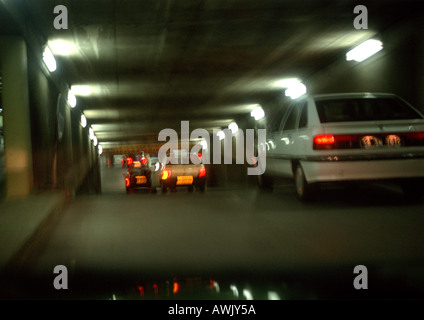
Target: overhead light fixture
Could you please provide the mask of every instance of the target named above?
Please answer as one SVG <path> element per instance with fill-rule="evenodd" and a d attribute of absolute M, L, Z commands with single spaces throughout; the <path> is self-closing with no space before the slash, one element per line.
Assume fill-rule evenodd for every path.
<path fill-rule="evenodd" d="M 306 94 L 307 90 L 305 85 L 303 83 L 299 82 L 293 84 L 285 91 L 285 95 L 290 97 L 291 99 L 295 99 L 305 94 Z"/>
<path fill-rule="evenodd" d="M 94 131 L 90 126 L 89 130 L 89 134 L 90 140 L 94 140 L 95 134 L 94 136 Z"/>
<path fill-rule="evenodd" d="M 98 142 L 98 140 L 96 136 L 94 136 L 93 139 L 94 146 L 97 146 Z"/>
<path fill-rule="evenodd" d="M 55 55 L 64 56 L 69 56 L 74 55 L 78 53 L 78 49 L 74 43 L 66 40 L 60 39 L 56 39 L 54 40 L 49 40 L 48 43 L 49 49 L 50 47 L 52 51 Z"/>
<path fill-rule="evenodd" d="M 222 140 L 225 138 L 225 134 L 224 131 L 221 130 L 217 132 L 217 135 L 221 141 Z"/>
<path fill-rule="evenodd" d="M 301 82 L 301 80 L 297 78 L 283 78 L 285 79 L 281 79 L 273 83 L 275 87 L 283 88 L 287 88 L 293 85 L 294 84 Z"/>
<path fill-rule="evenodd" d="M 98 148 L 98 152 L 100 156 L 103 152 L 103 149 L 101 145 L 99 143 Z"/>
<path fill-rule="evenodd" d="M 77 103 L 76 97 L 75 96 L 72 91 L 73 90 L 69 90 L 68 93 L 67 100 L 69 104 L 72 108 L 76 108 L 75 107 Z"/>
<path fill-rule="evenodd" d="M 72 92 L 77 96 L 99 96 L 106 95 L 110 94 L 110 90 L 108 89 L 107 85 L 92 84 L 73 84 L 71 88 Z"/>
<path fill-rule="evenodd" d="M 54 56 L 48 46 L 46 46 L 43 53 L 43 60 L 46 66 L 50 72 L 52 72 L 56 71 L 57 67 L 57 64 Z"/>
<path fill-rule="evenodd" d="M 71 88 L 72 92 L 76 95 L 81 96 L 90 96 L 92 92 L 92 88 L 90 86 L 86 85 L 73 85 Z"/>
<path fill-rule="evenodd" d="M 232 122 L 228 127 L 231 131 L 234 135 L 238 130 L 239 129 L 238 126 L 235 122 Z"/>
<path fill-rule="evenodd" d="M 84 114 L 81 114 L 81 125 L 84 129 L 85 128 L 87 124 L 87 120 Z"/>
<path fill-rule="evenodd" d="M 346 55 L 346 59 L 347 61 L 351 61 L 353 60 L 359 62 L 363 61 L 381 50 L 382 50 L 383 46 L 382 42 L 378 40 L 371 39 L 362 43 L 353 49 L 349 51 Z"/>
<path fill-rule="evenodd" d="M 203 150 L 204 150 L 208 149 L 208 145 L 206 140 L 202 140 L 200 141 L 200 145 L 201 145 Z"/>
<path fill-rule="evenodd" d="M 265 113 L 261 106 L 258 105 L 256 108 L 251 111 L 251 116 L 257 121 L 265 117 Z"/>

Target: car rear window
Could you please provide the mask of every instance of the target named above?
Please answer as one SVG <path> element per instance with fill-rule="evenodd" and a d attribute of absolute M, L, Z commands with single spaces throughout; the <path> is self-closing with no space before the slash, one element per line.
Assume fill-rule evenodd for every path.
<path fill-rule="evenodd" d="M 417 112 L 402 101 L 395 98 L 359 98 L 357 99 L 317 100 L 316 102 L 316 106 L 321 123 L 336 122 L 365 121 L 394 120 L 423 119 Z"/>
<path fill-rule="evenodd" d="M 194 164 L 196 165 L 201 163 L 201 155 L 185 150 L 173 150 L 168 154 L 169 164 Z M 195 159 L 195 161 L 192 160 Z"/>

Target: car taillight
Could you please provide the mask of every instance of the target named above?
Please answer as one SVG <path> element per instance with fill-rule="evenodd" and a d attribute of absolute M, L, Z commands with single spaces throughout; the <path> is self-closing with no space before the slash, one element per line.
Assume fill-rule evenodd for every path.
<path fill-rule="evenodd" d="M 146 157 L 141 157 L 140 160 L 142 165 L 146 165 L 148 161 Z"/>
<path fill-rule="evenodd" d="M 129 187 L 130 185 L 130 180 L 127 176 L 125 179 L 126 185 L 126 187 Z"/>
<path fill-rule="evenodd" d="M 171 171 L 168 169 L 164 169 L 162 172 L 162 178 L 160 179 L 164 180 L 168 179 L 171 175 Z"/>
<path fill-rule="evenodd" d="M 127 160 L 126 161 L 128 165 L 132 165 L 133 163 L 133 159 L 129 157 L 125 159 Z"/>
<path fill-rule="evenodd" d="M 408 132 L 405 136 L 406 143 L 404 143 L 408 146 L 423 146 L 424 144 L 424 132 Z"/>
<path fill-rule="evenodd" d="M 318 135 L 314 137 L 314 144 L 319 145 L 330 145 L 335 143 L 335 139 L 334 135 Z"/>
<path fill-rule="evenodd" d="M 325 134 L 315 136 L 313 142 L 313 147 L 315 150 L 338 149 L 354 149 L 363 148 L 386 147 L 420 146 L 424 146 L 424 132 L 406 132 L 400 133 L 396 132 L 394 133 L 377 133 L 334 135 Z"/>
<path fill-rule="evenodd" d="M 201 167 L 199 170 L 199 174 L 198 177 L 204 177 L 206 174 L 206 169 L 205 167 Z"/>

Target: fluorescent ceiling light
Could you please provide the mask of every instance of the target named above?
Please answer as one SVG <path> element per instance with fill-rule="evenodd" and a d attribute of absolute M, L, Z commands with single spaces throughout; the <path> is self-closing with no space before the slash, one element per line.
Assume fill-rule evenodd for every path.
<path fill-rule="evenodd" d="M 74 85 L 71 87 L 71 91 L 75 94 L 73 95 L 83 96 L 87 96 L 91 95 L 93 91 L 91 87 L 92 86 L 86 85 Z"/>
<path fill-rule="evenodd" d="M 358 62 L 359 62 L 363 61 L 381 50 L 382 50 L 383 46 L 381 41 L 371 39 L 364 42 L 358 46 L 351 50 L 346 54 L 346 60 L 349 61 L 354 60 Z"/>
<path fill-rule="evenodd" d="M 297 82 L 289 87 L 285 92 L 285 95 L 291 97 L 289 98 L 295 99 L 305 94 L 306 94 L 307 90 L 305 85 L 303 83 L 299 82 Z"/>
<path fill-rule="evenodd" d="M 225 138 L 225 134 L 224 131 L 221 130 L 217 132 L 217 135 L 221 141 L 222 140 Z"/>
<path fill-rule="evenodd" d="M 97 146 L 98 142 L 98 140 L 96 136 L 93 137 L 94 146 Z"/>
<path fill-rule="evenodd" d="M 84 84 L 80 84 L 82 85 L 72 85 L 71 89 L 73 93 L 77 96 L 95 96 L 108 95 L 110 92 L 106 86 L 96 85 Z"/>
<path fill-rule="evenodd" d="M 254 119 L 258 121 L 259 120 L 263 118 L 264 118 L 265 114 L 264 111 L 261 106 L 258 105 L 256 108 L 251 111 L 251 115 Z"/>
<path fill-rule="evenodd" d="M 43 53 L 43 60 L 49 71 L 52 72 L 56 71 L 57 67 L 57 64 L 54 56 L 48 46 L 46 46 Z"/>
<path fill-rule="evenodd" d="M 228 127 L 231 131 L 234 135 L 238 130 L 238 125 L 234 122 L 232 122 Z"/>
<path fill-rule="evenodd" d="M 202 140 L 201 142 L 200 140 L 200 145 L 201 145 L 203 150 L 206 150 L 208 147 L 207 141 L 206 140 Z"/>
<path fill-rule="evenodd" d="M 75 44 L 72 42 L 60 39 L 55 39 L 57 40 L 51 40 L 47 43 L 49 47 L 55 55 L 62 56 L 67 56 L 74 55 L 78 53 L 78 50 Z"/>
<path fill-rule="evenodd" d="M 75 96 L 71 90 L 69 90 L 68 93 L 67 100 L 69 104 L 72 108 L 76 108 L 75 107 L 77 103 L 76 97 Z"/>
<path fill-rule="evenodd" d="M 275 82 L 274 85 L 277 87 L 283 88 L 287 88 L 293 85 L 298 83 L 302 81 L 301 80 L 297 78 L 284 78 L 286 79 L 282 79 Z"/>
<path fill-rule="evenodd" d="M 81 117 L 81 125 L 84 129 L 86 127 L 87 123 L 87 122 L 86 118 L 84 114 L 82 114 Z"/>
<path fill-rule="evenodd" d="M 99 143 L 98 148 L 98 152 L 100 156 L 103 152 L 103 149 L 101 145 Z"/>
<path fill-rule="evenodd" d="M 89 136 L 91 140 L 94 140 L 95 134 L 94 136 L 94 131 L 90 126 L 89 131 Z"/>

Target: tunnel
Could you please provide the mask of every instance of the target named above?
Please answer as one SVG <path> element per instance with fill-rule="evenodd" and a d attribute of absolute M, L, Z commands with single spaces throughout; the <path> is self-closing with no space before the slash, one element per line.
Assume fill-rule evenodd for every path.
<path fill-rule="evenodd" d="M 258 154 L 262 144 L 271 149 L 270 124 L 295 103 L 289 89 L 300 84 L 306 96 L 348 94 L 394 94 L 419 113 L 424 113 L 424 11 L 420 1 L 283 0 L 175 1 L 90 0 L 56 1 L 0 1 L 0 206 L 2 254 L 1 267 L 6 275 L 24 270 L 31 280 L 49 287 L 43 297 L 64 299 L 71 290 L 53 290 L 51 285 L 54 265 L 65 265 L 81 277 L 80 285 L 97 272 L 110 280 L 109 272 L 126 275 L 109 286 L 131 283 L 137 300 L 154 278 L 171 279 L 165 284 L 186 284 L 200 275 L 207 278 L 209 292 L 217 289 L 214 277 L 229 280 L 234 275 L 255 280 L 271 279 L 294 278 L 300 273 L 314 289 L 302 291 L 302 296 L 286 294 L 287 298 L 353 297 L 361 299 L 397 296 L 410 298 L 423 297 L 422 257 L 422 203 L 404 197 L 394 185 L 366 186 L 364 191 L 348 189 L 323 191 L 321 202 L 301 203 L 296 198 L 296 167 L 304 158 L 293 159 L 288 170 L 295 179 L 278 179 L 273 191 L 259 189 L 269 175 L 248 173 L 262 163 Z M 148 191 L 128 190 L 132 180 L 141 182 L 140 175 L 130 178 L 130 170 L 145 157 L 153 160 L 163 155 L 163 146 L 176 136 L 177 147 L 185 146 L 204 161 L 205 188 L 192 192 L 192 188 L 167 191 L 162 167 L 158 164 L 147 179 L 156 179 L 157 187 L 150 185 Z M 351 290 L 353 267 L 368 263 L 379 290 Z M 378 41 L 380 47 L 375 54 L 361 61 L 347 58 L 347 52 L 368 40 Z M 424 152 L 420 148 L 418 160 L 403 166 L 416 169 L 413 188 L 422 190 Z M 333 270 L 345 280 L 330 293 L 322 293 L 322 281 L 337 281 L 320 269 Z M 408 135 L 401 136 L 397 127 L 390 137 L 419 148 L 424 145 Z M 27 297 L 25 293 L 1 289 L 3 297 Z M 424 130 L 424 125 L 417 121 L 408 123 L 410 132 Z M 83 286 L 75 295 L 82 298 L 89 290 Z M 339 169 L 334 175 L 348 175 L 347 169 Z M 5 288 L 9 288 L 12 277 L 5 276 Z M 133 249 L 142 243 L 144 248 L 143 254 Z M 135 285 L 135 277 L 149 284 Z M 138 234 L 135 225 L 147 235 L 125 236 Z M 412 151 L 401 158 L 411 158 Z M 155 286 L 152 295 L 159 296 Z"/>

